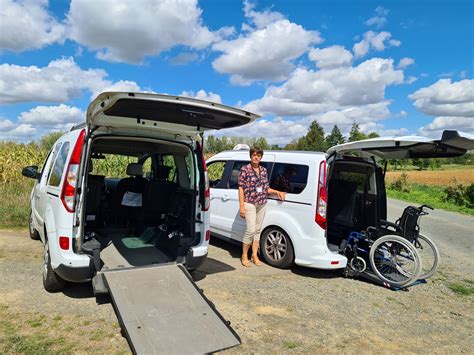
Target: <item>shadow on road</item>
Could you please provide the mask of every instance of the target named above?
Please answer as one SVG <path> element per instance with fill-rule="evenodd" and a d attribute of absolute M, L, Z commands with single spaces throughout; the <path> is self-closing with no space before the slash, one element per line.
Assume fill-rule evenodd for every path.
<path fill-rule="evenodd" d="M 233 271 L 235 270 L 235 268 L 227 264 L 213 258 L 207 257 L 204 263 L 196 271 L 192 272 L 192 276 L 194 281 L 199 281 L 203 279 L 208 275 L 224 272 Z"/>
<path fill-rule="evenodd" d="M 338 278 L 343 277 L 342 272 L 342 270 L 327 270 L 315 269 L 296 265 L 291 268 L 291 272 L 294 274 L 305 277 L 317 278 L 322 279 L 327 279 Z"/>
<path fill-rule="evenodd" d="M 63 291 L 62 290 L 63 294 L 71 298 L 81 299 L 86 298 L 90 298 L 95 297 L 93 291 L 91 282 L 86 282 L 84 283 L 69 283 Z"/>

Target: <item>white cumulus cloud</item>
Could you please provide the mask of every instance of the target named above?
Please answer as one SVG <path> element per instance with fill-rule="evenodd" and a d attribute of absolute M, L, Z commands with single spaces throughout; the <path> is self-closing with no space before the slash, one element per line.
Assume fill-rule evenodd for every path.
<path fill-rule="evenodd" d="M 386 15 L 387 16 L 389 12 L 390 11 L 380 6 L 378 6 L 375 10 L 375 15 L 367 20 L 366 22 L 365 20 L 365 24 L 369 26 L 375 26 L 379 28 L 383 27 L 387 21 Z"/>
<path fill-rule="evenodd" d="M 201 89 L 196 94 L 192 91 L 183 91 L 180 95 L 180 96 L 193 98 L 208 101 L 219 103 L 222 103 L 220 95 L 216 94 L 212 92 L 205 92 L 207 91 Z"/>
<path fill-rule="evenodd" d="M 80 123 L 85 121 L 85 112 L 78 108 L 62 104 L 58 106 L 38 106 L 33 108 L 26 112 L 21 113 L 18 121 L 21 123 L 54 127 L 62 126 Z"/>
<path fill-rule="evenodd" d="M 49 14 L 47 8 L 48 4 L 48 0 L 25 0 L 21 1 L 4 0 L 0 0 L 0 50 L 9 50 L 17 52 L 32 49 L 38 49 L 57 42 L 62 42 L 65 38 L 65 27 Z"/>
<path fill-rule="evenodd" d="M 223 53 L 212 63 L 215 70 L 223 74 L 230 74 L 232 83 L 238 85 L 248 85 L 257 80 L 269 80 L 280 81 L 286 79 L 294 67 L 293 61 L 309 50 L 309 45 L 322 43 L 319 32 L 306 30 L 301 26 L 291 22 L 278 13 L 272 12 L 257 12 L 253 10 L 254 6 L 247 2 L 243 5 L 245 14 L 255 27 L 248 25 L 244 28 L 244 32 L 237 39 L 220 41 L 212 46 L 212 50 Z"/>
<path fill-rule="evenodd" d="M 347 50 L 342 46 L 335 45 L 333 46 L 321 49 L 320 48 L 312 49 L 308 55 L 309 59 L 315 62 L 317 67 L 321 68 L 331 68 L 343 66 L 351 66 L 353 57 L 352 53 Z"/>
<path fill-rule="evenodd" d="M 398 69 L 404 69 L 410 65 L 414 64 L 415 60 L 411 58 L 407 57 L 401 58 L 397 66 Z"/>
<path fill-rule="evenodd" d="M 0 64 L 0 103 L 39 102 L 52 102 L 63 103 L 80 96 L 84 90 L 90 92 L 93 96 L 107 89 L 113 91 L 139 91 L 139 87 L 135 82 L 129 81 L 123 81 L 113 82 L 106 79 L 107 73 L 101 69 L 92 69 L 84 70 L 79 67 L 71 57 L 51 61 L 47 66 L 42 68 L 35 66 L 20 66 L 12 64 Z"/>
<path fill-rule="evenodd" d="M 465 79 L 457 82 L 452 82 L 451 79 L 441 79 L 430 86 L 421 88 L 408 97 L 413 100 L 415 108 L 425 114 L 429 115 L 436 116 L 431 123 L 420 128 L 419 133 L 427 136 L 439 138 L 442 130 L 449 129 L 459 130 L 474 133 L 474 80 Z"/>
<path fill-rule="evenodd" d="M 363 34 L 363 39 L 359 42 L 353 45 L 353 51 L 356 58 L 365 56 L 370 50 L 382 51 L 388 46 L 393 46 L 397 47 L 401 45 L 401 41 L 390 38 L 392 37 L 391 33 L 384 31 L 378 33 L 373 31 L 369 31 Z"/>
<path fill-rule="evenodd" d="M 202 10 L 198 7 L 197 0 L 161 0 L 157 1 L 147 0 L 84 1 L 78 0 L 72 0 L 67 17 L 72 39 L 94 51 L 97 51 L 98 58 L 108 61 L 117 62 L 140 63 L 145 56 L 157 55 L 178 45 L 182 45 L 196 49 L 204 49 L 219 38 L 219 36 L 231 32 L 226 29 L 220 32 L 211 32 L 202 22 Z"/>
<path fill-rule="evenodd" d="M 395 70 L 391 59 L 372 58 L 354 67 L 344 67 L 314 71 L 303 68 L 296 69 L 292 74 L 289 80 L 280 86 L 270 86 L 262 98 L 249 102 L 244 109 L 262 114 L 272 114 L 278 116 L 305 116 L 317 113 L 327 113 L 335 110 L 339 111 L 365 105 L 378 104 L 388 105 L 384 97 L 385 89 L 388 85 L 401 84 L 404 79 L 403 71 Z"/>

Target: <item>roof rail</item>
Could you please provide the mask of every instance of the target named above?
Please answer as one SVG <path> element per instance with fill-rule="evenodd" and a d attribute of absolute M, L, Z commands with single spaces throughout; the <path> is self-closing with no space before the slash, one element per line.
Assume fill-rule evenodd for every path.
<path fill-rule="evenodd" d="M 84 123 L 86 122 L 75 125 L 72 127 L 71 127 L 70 131 L 73 131 L 79 129 L 84 128 L 86 127 L 86 123 Z"/>

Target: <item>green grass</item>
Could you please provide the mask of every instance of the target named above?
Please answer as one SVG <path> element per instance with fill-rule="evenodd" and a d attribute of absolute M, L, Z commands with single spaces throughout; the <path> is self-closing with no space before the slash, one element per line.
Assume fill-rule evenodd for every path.
<path fill-rule="evenodd" d="M 289 349 L 293 349 L 300 346 L 301 344 L 302 343 L 291 341 L 284 341 L 283 345 L 284 345 L 285 348 Z"/>
<path fill-rule="evenodd" d="M 23 228 L 28 228 L 28 221 L 30 209 L 30 195 L 34 181 L 24 179 L 14 183 L 7 183 L 9 184 L 1 183 L 0 186 L 0 194 L 1 198 L 0 207 L 0 228 L 12 229 Z"/>
<path fill-rule="evenodd" d="M 452 283 L 448 285 L 448 288 L 455 293 L 459 295 L 466 296 L 468 296 L 474 293 L 474 287 L 458 283 Z"/>
<path fill-rule="evenodd" d="M 412 184 L 410 186 L 410 192 L 403 192 L 394 190 L 387 187 L 387 195 L 389 197 L 419 204 L 426 204 L 430 205 L 436 209 L 442 209 L 450 211 L 462 213 L 474 216 L 474 209 L 463 206 L 459 206 L 449 201 L 444 201 L 444 195 L 445 197 L 444 187 Z"/>

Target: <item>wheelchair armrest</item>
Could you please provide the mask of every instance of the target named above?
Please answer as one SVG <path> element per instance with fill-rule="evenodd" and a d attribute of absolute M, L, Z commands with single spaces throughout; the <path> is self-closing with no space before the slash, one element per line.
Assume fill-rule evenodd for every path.
<path fill-rule="evenodd" d="M 402 231 L 402 229 L 397 224 L 384 220 L 380 220 L 379 224 L 380 228 L 386 229 L 393 228 L 396 232 L 401 233 Z"/>

